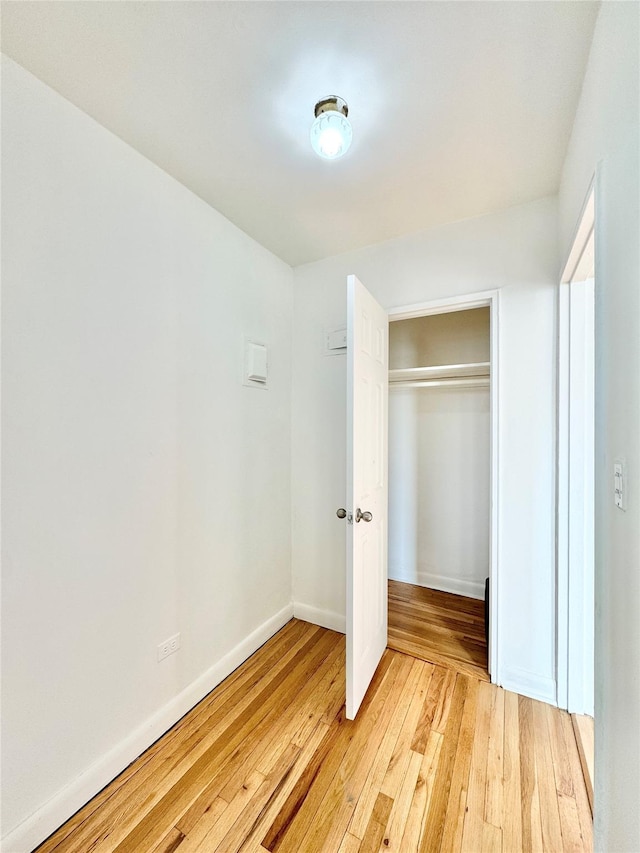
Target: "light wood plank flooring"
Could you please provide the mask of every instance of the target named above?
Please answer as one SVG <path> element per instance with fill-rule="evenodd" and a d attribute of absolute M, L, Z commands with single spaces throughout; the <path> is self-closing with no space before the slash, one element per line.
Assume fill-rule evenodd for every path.
<path fill-rule="evenodd" d="M 484 626 L 484 602 L 474 599 L 396 581 L 389 581 L 388 647 L 432 663 L 453 668 L 460 672 L 488 681 L 487 654 Z"/>
<path fill-rule="evenodd" d="M 587 851 L 591 849 L 591 816 L 570 716 L 541 703 L 515 695 L 468 675 L 387 649 L 355 722 L 344 719 L 344 636 L 294 619 L 38 849 L 40 853 L 173 853 L 253 851 L 276 853 L 326 853 L 496 851 Z"/>
<path fill-rule="evenodd" d="M 588 797 L 593 815 L 594 752 L 595 750 L 594 737 L 594 720 L 591 716 L 572 714 L 571 716 L 585 781 Z"/>

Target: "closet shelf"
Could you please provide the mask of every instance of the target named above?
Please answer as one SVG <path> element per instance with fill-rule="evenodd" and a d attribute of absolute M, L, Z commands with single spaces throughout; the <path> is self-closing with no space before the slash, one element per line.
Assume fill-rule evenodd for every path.
<path fill-rule="evenodd" d="M 485 362 L 473 363 L 394 369 L 389 370 L 389 380 L 390 384 L 437 380 L 455 380 L 455 384 L 459 384 L 461 380 L 479 377 L 488 381 L 490 373 L 490 362 Z"/>
<path fill-rule="evenodd" d="M 449 387 L 490 387 L 490 379 L 488 376 L 466 377 L 443 379 L 411 380 L 409 381 L 391 381 L 389 387 L 393 390 L 407 388 Z"/>

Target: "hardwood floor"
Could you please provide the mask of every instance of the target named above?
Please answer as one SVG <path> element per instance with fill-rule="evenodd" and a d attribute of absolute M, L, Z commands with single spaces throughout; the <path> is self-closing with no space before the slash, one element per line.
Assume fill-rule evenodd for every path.
<path fill-rule="evenodd" d="M 355 722 L 344 719 L 344 636 L 294 619 L 38 849 L 40 853 L 173 853 L 253 851 L 276 853 L 329 853 L 495 851 L 591 851 L 591 816 L 570 716 L 549 706 L 510 693 L 472 676 L 387 649 Z"/>
<path fill-rule="evenodd" d="M 585 781 L 586 788 L 591 808 L 592 814 L 594 805 L 593 798 L 594 768 L 595 747 L 594 740 L 594 718 L 586 715 L 571 714 L 571 716 Z"/>
<path fill-rule="evenodd" d="M 487 655 L 484 626 L 484 602 L 474 599 L 395 581 L 389 581 L 389 604 L 388 647 L 433 663 L 453 668 L 488 682 Z"/>

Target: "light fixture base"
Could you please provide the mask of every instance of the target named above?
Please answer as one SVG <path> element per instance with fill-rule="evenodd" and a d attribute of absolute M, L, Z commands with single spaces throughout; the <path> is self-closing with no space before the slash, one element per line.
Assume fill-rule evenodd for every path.
<path fill-rule="evenodd" d="M 348 106 L 345 100 L 337 96 L 333 95 L 325 98 L 316 103 L 314 110 L 314 114 L 316 118 L 323 113 L 329 111 L 333 111 L 340 112 L 346 118 L 348 115 Z"/>

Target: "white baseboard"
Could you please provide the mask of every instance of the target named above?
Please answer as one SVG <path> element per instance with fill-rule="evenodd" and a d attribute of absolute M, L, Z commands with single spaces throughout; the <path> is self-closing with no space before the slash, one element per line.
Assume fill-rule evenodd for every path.
<path fill-rule="evenodd" d="M 0 846 L 4 853 L 29 853 L 95 795 L 153 743 L 292 618 L 293 606 L 288 604 L 254 631 L 208 670 L 189 685 L 117 745 L 61 790 L 3 838 Z"/>
<path fill-rule="evenodd" d="M 443 591 L 477 599 L 484 600 L 484 581 L 472 581 L 427 573 L 428 572 L 405 573 L 389 568 L 389 579 Z"/>
<path fill-rule="evenodd" d="M 293 613 L 295 618 L 332 630 L 342 633 L 346 633 L 346 616 L 332 611 L 320 609 L 300 602 L 293 602 Z"/>
<path fill-rule="evenodd" d="M 500 672 L 500 684 L 503 688 L 530 698 L 538 700 L 557 707 L 556 690 L 556 681 L 552 678 L 543 676 L 518 667 L 502 666 Z"/>

